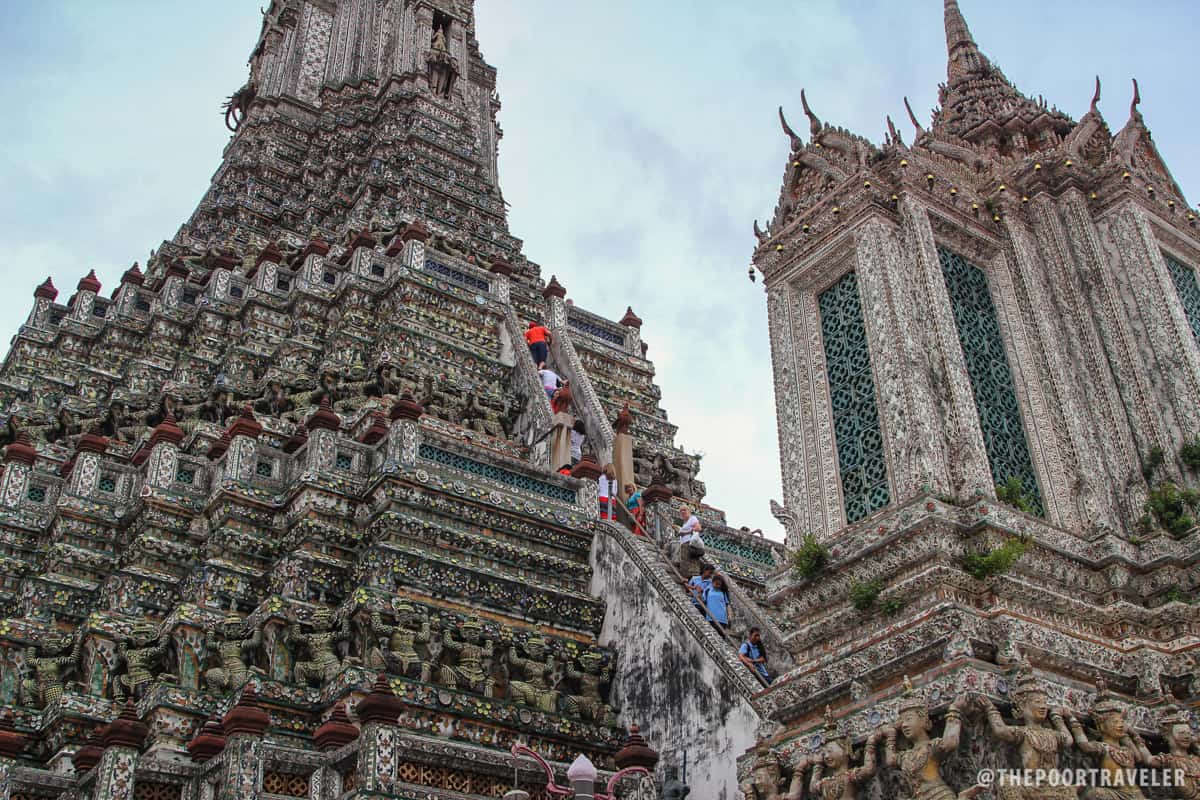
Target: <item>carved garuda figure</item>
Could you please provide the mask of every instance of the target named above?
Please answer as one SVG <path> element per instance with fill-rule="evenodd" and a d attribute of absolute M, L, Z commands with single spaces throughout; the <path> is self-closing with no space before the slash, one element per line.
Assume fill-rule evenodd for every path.
<path fill-rule="evenodd" d="M 990 730 L 995 737 L 1003 741 L 1018 745 L 1023 769 L 1030 771 L 1047 771 L 1047 782 L 1043 786 L 1036 781 L 1036 772 L 1030 772 L 1035 778 L 1018 782 L 1010 781 L 1007 773 L 1001 773 L 997 791 L 999 800 L 1062 800 L 1077 797 L 1077 788 L 1069 786 L 1057 786 L 1048 784 L 1048 771 L 1058 768 L 1058 754 L 1071 746 L 1072 738 L 1066 726 L 1063 709 L 1049 710 L 1045 689 L 1034 676 L 1028 661 L 1021 661 L 1017 675 L 1015 688 L 1011 694 L 1014 704 L 1014 714 L 1025 724 L 1012 726 L 1005 724 L 999 711 L 986 697 L 980 696 L 977 702 L 987 713 Z"/>
<path fill-rule="evenodd" d="M 125 673 L 115 675 L 113 682 L 114 695 L 119 701 L 131 696 L 138 699 L 150 683 L 157 681 L 174 682 L 175 676 L 163 673 L 162 660 L 170 645 L 169 635 L 159 635 L 156 626 L 147 622 L 140 622 L 135 624 L 130 635 L 122 639 L 117 647 L 118 663 L 124 663 Z"/>
<path fill-rule="evenodd" d="M 223 106 L 225 124 L 230 131 L 236 131 L 244 119 L 251 103 L 255 99 L 257 92 L 257 86 L 253 81 L 249 81 L 226 100 Z"/>
<path fill-rule="evenodd" d="M 373 611 L 370 620 L 371 631 L 379 639 L 370 665 L 375 668 L 386 667 L 389 671 L 408 677 L 414 677 L 426 682 L 430 679 L 431 664 L 420 656 L 416 648 L 418 644 L 427 645 L 431 640 L 430 623 L 425 607 L 415 607 L 404 600 L 393 600 L 392 608 L 396 616 L 396 625 L 385 624 L 379 611 Z"/>
<path fill-rule="evenodd" d="M 443 649 L 456 656 L 456 664 L 442 663 L 439 673 L 440 683 L 452 687 L 463 688 L 491 697 L 494 684 L 490 674 L 490 664 L 494 649 L 493 642 L 487 639 L 481 646 L 482 628 L 478 621 L 472 619 L 463 623 L 461 627 L 462 642 L 455 640 L 450 629 L 443 633 Z"/>
<path fill-rule="evenodd" d="M 22 683 L 22 694 L 26 703 L 41 708 L 48 708 L 56 706 L 63 693 L 65 676 L 77 665 L 82 637 L 77 638 L 72 648 L 69 635 L 58 633 L 45 636 L 38 645 L 27 648 L 26 657 L 31 674 Z"/>
<path fill-rule="evenodd" d="M 534 707 L 542 711 L 553 712 L 556 708 L 558 692 L 550 688 L 549 679 L 554 670 L 554 659 L 552 654 L 546 652 L 546 641 L 537 635 L 528 637 L 523 648 L 528 658 L 521 657 L 516 646 L 510 646 L 508 653 L 508 662 L 511 674 L 509 685 L 510 698 L 518 703 Z"/>
<path fill-rule="evenodd" d="M 905 691 L 900 703 L 896 725 L 886 729 L 885 760 L 889 768 L 899 769 L 908 787 L 907 797 L 913 800 L 968 800 L 987 790 L 984 785 L 975 785 L 956 794 L 945 782 L 939 771 L 941 762 L 958 748 L 962 713 L 969 700 L 967 695 L 956 698 L 947 711 L 943 737 L 930 739 L 931 720 L 924 695 L 914 690 L 908 676 L 904 676 Z M 896 739 L 899 731 L 912 745 L 901 753 L 896 750 Z"/>
<path fill-rule="evenodd" d="M 219 626 L 220 636 L 218 641 L 217 632 L 210 629 L 206 634 L 206 650 L 217 654 L 221 666 L 208 669 L 205 673 L 205 682 L 210 692 L 223 693 L 238 688 L 254 673 L 262 674 L 262 670 L 253 665 L 255 655 L 263 641 L 261 626 L 249 631 L 245 630 L 246 626 L 236 612 L 231 610 Z"/>
<path fill-rule="evenodd" d="M 611 714 L 611 707 L 604 703 L 601 693 L 601 686 L 611 678 L 612 664 L 604 664 L 603 656 L 599 651 L 587 650 L 578 657 L 580 668 L 576 670 L 569 661 L 565 670 L 566 678 L 578 682 L 578 694 L 568 695 L 564 698 L 565 709 L 567 713 L 604 724 L 608 721 Z"/>
<path fill-rule="evenodd" d="M 1080 723 L 1068 710 L 1065 715 L 1076 745 L 1081 751 L 1095 758 L 1098 768 L 1106 774 L 1099 782 L 1107 785 L 1088 787 L 1082 796 L 1086 800 L 1139 800 L 1145 796 L 1139 787 L 1127 785 L 1123 771 L 1133 769 L 1138 754 L 1137 747 L 1128 734 L 1124 705 L 1108 691 L 1105 680 L 1097 679 L 1097 695 L 1090 712 L 1101 738 L 1100 742 L 1089 741 Z"/>
<path fill-rule="evenodd" d="M 297 683 L 304 684 L 316 683 L 323 684 L 335 678 L 342 668 L 342 661 L 335 651 L 335 643 L 349 638 L 348 624 L 344 621 L 336 630 L 333 626 L 334 622 L 331 612 L 326 607 L 317 607 L 309 623 L 313 632 L 306 634 L 299 632 L 300 623 L 293 621 L 289 624 L 285 642 L 292 647 L 299 646 L 307 651 L 310 660 L 297 662 L 294 667 L 294 678 Z"/>

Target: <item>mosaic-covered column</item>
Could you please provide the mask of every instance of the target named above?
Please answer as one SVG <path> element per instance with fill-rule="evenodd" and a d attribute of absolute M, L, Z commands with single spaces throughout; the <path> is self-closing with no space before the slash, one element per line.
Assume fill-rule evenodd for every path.
<path fill-rule="evenodd" d="M 360 700 L 355 709 L 361 727 L 357 766 L 356 789 L 366 797 L 378 792 L 388 793 L 399 779 L 398 768 L 400 759 L 397 751 L 401 729 L 397 722 L 404 706 L 391 690 L 385 674 L 380 673 L 370 693 Z"/>
<path fill-rule="evenodd" d="M 14 442 L 7 447 L 4 457 L 4 469 L 3 476 L 0 480 L 0 502 L 6 508 L 16 508 L 27 495 L 29 480 L 37 455 L 27 431 L 21 430 L 17 435 Z"/>
<path fill-rule="evenodd" d="M 58 291 L 52 281 L 49 277 L 34 290 L 34 303 L 25 324 L 32 327 L 46 327 L 49 320 L 49 314 L 51 305 L 58 296 Z"/>
<path fill-rule="evenodd" d="M 263 736 L 270 724 L 269 715 L 259 704 L 254 686 L 250 684 L 245 687 L 238 701 L 221 720 L 226 739 L 222 756 L 224 760 L 225 779 L 221 784 L 218 796 L 219 800 L 243 800 L 257 796 L 262 783 L 263 761 Z"/>
<path fill-rule="evenodd" d="M 71 317 L 77 321 L 84 322 L 91 322 L 96 297 L 102 287 L 93 269 L 86 276 L 79 281 L 71 310 Z"/>
<path fill-rule="evenodd" d="M 131 697 L 117 718 L 105 728 L 101 736 L 101 744 L 105 750 L 96 769 L 95 797 L 107 800 L 133 800 L 135 787 L 135 771 L 138 758 L 149 729 L 138 717 Z"/>

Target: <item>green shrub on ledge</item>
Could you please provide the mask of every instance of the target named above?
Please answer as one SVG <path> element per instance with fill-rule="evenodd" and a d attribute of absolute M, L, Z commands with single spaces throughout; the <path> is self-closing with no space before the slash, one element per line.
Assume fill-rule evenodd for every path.
<path fill-rule="evenodd" d="M 1192 470 L 1200 470 L 1200 435 L 1187 442 L 1181 446 L 1179 454 L 1181 460 L 1185 466 Z"/>
<path fill-rule="evenodd" d="M 980 580 L 984 580 L 993 576 L 1007 573 L 1028 548 L 1028 541 L 1024 539 L 1010 539 L 1000 546 L 985 553 L 978 553 L 967 555 L 963 560 L 963 568 L 967 573 Z"/>
<path fill-rule="evenodd" d="M 816 540 L 815 536 L 811 534 L 806 534 L 801 545 L 792 555 L 792 561 L 793 571 L 800 577 L 809 578 L 821 571 L 829 559 L 829 552 L 827 548 Z"/>
<path fill-rule="evenodd" d="M 1026 514 L 1034 514 L 1034 505 L 1026 494 L 1021 479 L 1011 475 L 1004 484 L 1000 484 L 995 487 L 996 494 L 998 501 L 1007 504 Z"/>
<path fill-rule="evenodd" d="M 881 612 L 887 616 L 894 616 L 900 612 L 904 606 L 904 601 L 894 597 L 883 601 L 879 605 Z"/>
<path fill-rule="evenodd" d="M 1151 486 L 1144 508 L 1146 512 L 1141 521 L 1142 527 L 1148 531 L 1156 524 L 1175 537 L 1182 537 L 1198 524 L 1196 515 L 1200 510 L 1200 491 L 1192 489 L 1182 489 L 1170 481 Z"/>
<path fill-rule="evenodd" d="M 883 588 L 883 583 L 881 579 L 876 579 L 871 581 L 857 582 L 850 586 L 849 594 L 851 602 L 855 609 L 861 612 L 866 611 L 874 606 L 879 595 Z"/>

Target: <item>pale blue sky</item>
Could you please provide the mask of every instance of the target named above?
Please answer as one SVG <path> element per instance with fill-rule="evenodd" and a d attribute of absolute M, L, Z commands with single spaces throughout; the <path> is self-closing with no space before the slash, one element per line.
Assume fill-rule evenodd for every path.
<path fill-rule="evenodd" d="M 502 102 L 501 178 L 514 234 L 525 239 L 527 255 L 559 278 L 579 305 L 615 318 L 631 303 L 642 318 L 666 406 L 686 448 L 703 451 L 709 502 L 729 510 L 732 522 L 779 532 L 765 505 L 781 495 L 763 291 L 745 277 L 752 245 L 751 220 L 768 218 L 777 199 L 787 148 L 774 112 L 783 103 L 799 130 L 801 86 L 820 118 L 880 141 L 887 114 L 904 121 L 903 95 L 924 118 L 946 73 L 941 1 L 897 2 L 645 0 L 478 0 L 478 36 L 485 57 L 498 68 Z M 0 246 L 4 294 L 0 296 L 0 339 L 8 339 L 29 311 L 33 287 L 50 273 L 64 294 L 93 266 L 108 291 L 126 267 L 173 234 L 201 197 L 228 139 L 218 106 L 243 83 L 265 0 L 206 0 L 202 3 L 0 0 Z M 1097 72 L 1105 83 L 1101 109 L 1115 131 L 1127 119 L 1131 77 L 1140 78 L 1143 113 L 1173 174 L 1194 204 L 1200 186 L 1194 139 L 1199 122 L 1193 68 L 1200 30 L 1193 2 L 1059 2 L 959 0 L 980 46 L 1027 95 L 1041 95 L 1077 119 L 1086 109 Z"/>

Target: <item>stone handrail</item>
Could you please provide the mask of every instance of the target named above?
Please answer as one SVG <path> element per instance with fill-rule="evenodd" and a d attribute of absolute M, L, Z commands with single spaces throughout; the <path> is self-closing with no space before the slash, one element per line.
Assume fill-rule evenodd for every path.
<path fill-rule="evenodd" d="M 715 630 L 693 607 L 678 585 L 678 573 L 669 570 L 661 559 L 659 551 L 651 539 L 634 535 L 619 523 L 612 521 L 598 521 L 598 530 L 616 541 L 641 571 L 648 587 L 657 592 L 660 601 L 696 638 L 712 658 L 722 673 L 736 686 L 739 693 L 757 710 L 758 706 L 756 696 L 763 688 L 757 679 L 742 663 L 726 638 Z"/>
<path fill-rule="evenodd" d="M 576 406 L 585 425 L 592 447 L 601 465 L 611 462 L 615 434 L 606 412 L 573 345 L 570 334 L 565 303 L 561 298 L 552 296 L 547 299 L 549 307 L 548 321 L 552 334 L 551 348 L 555 356 L 555 364 L 570 383 Z"/>
<path fill-rule="evenodd" d="M 504 325 L 513 343 L 515 368 L 522 386 L 528 395 L 525 412 L 530 413 L 534 437 L 548 435 L 552 425 L 552 413 L 535 366 L 524 346 L 524 338 L 515 312 L 511 304 L 504 303 Z M 552 469 L 557 465 L 549 465 L 549 447 L 545 447 L 546 456 L 544 465 Z"/>

